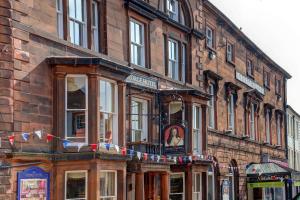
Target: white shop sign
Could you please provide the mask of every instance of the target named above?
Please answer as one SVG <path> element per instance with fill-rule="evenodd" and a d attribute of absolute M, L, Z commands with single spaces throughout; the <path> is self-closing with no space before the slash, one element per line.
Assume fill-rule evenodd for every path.
<path fill-rule="evenodd" d="M 265 91 L 264 87 L 260 86 L 258 83 L 251 79 L 246 76 L 245 76 L 237 71 L 236 72 L 236 79 L 245 84 L 253 89 L 255 89 L 260 93 L 263 95 L 265 95 Z"/>

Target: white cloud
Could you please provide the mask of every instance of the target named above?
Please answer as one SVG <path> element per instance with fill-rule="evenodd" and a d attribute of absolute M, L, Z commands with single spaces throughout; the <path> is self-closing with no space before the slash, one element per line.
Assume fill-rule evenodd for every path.
<path fill-rule="evenodd" d="M 288 104 L 292 106 L 299 114 L 300 112 L 300 50 L 300 11 L 299 13 L 300 4 L 300 0 L 284 0 L 286 1 L 278 0 L 210 0 L 213 4 L 235 23 L 238 27 L 242 27 L 242 31 L 270 57 L 293 76 L 292 79 L 288 80 Z"/>

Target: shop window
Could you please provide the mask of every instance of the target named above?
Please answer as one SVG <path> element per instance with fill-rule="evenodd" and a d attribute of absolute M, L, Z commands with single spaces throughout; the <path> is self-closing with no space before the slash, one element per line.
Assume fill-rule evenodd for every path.
<path fill-rule="evenodd" d="M 85 47 L 87 47 L 87 37 L 86 32 L 87 34 L 86 25 L 86 1 L 82 0 L 68 0 L 69 16 L 69 34 L 71 43 Z"/>
<path fill-rule="evenodd" d="M 280 188 L 263 188 L 263 199 L 266 200 L 280 200 L 285 199 L 284 191 L 284 187 Z"/>
<path fill-rule="evenodd" d="M 192 137 L 193 143 L 193 151 L 196 153 L 201 153 L 201 134 L 202 122 L 201 111 L 201 107 L 194 105 L 193 108 L 193 139 Z"/>
<path fill-rule="evenodd" d="M 118 132 L 117 113 L 118 104 L 117 97 L 116 84 L 108 80 L 100 80 L 99 83 L 100 93 L 99 91 L 100 97 L 100 122 L 99 138 L 100 142 L 102 142 L 118 144 L 118 136 L 117 130 Z"/>
<path fill-rule="evenodd" d="M 100 171 L 100 200 L 117 200 L 117 175 L 116 171 Z"/>
<path fill-rule="evenodd" d="M 214 43 L 215 43 L 214 39 L 215 41 L 214 35 L 214 31 L 211 27 L 207 26 L 206 27 L 206 46 L 212 49 L 214 48 Z"/>
<path fill-rule="evenodd" d="M 133 99 L 131 102 L 131 125 L 132 133 L 131 138 L 132 142 L 145 141 L 147 141 L 148 129 L 148 102 L 145 100 L 134 98 Z"/>
<path fill-rule="evenodd" d="M 66 138 L 78 142 L 83 142 L 83 143 L 87 142 L 87 130 L 86 123 L 88 120 L 88 114 L 87 116 L 88 108 L 88 96 L 87 77 L 84 75 L 66 75 L 66 113 L 65 118 L 66 116 L 65 123 L 66 121 L 65 128 Z"/>
<path fill-rule="evenodd" d="M 185 196 L 184 194 L 185 190 L 185 184 L 184 177 L 184 173 L 171 173 L 170 176 L 170 199 L 183 200 L 184 200 Z"/>
<path fill-rule="evenodd" d="M 145 51 L 144 32 L 144 24 L 141 23 L 131 18 L 130 21 L 130 35 L 131 47 L 130 45 L 131 51 L 131 63 L 142 67 L 145 67 Z"/>
<path fill-rule="evenodd" d="M 233 93 L 230 93 L 228 96 L 227 108 L 228 110 L 228 129 L 231 130 L 232 134 L 236 133 L 235 132 L 235 98 Z"/>
<path fill-rule="evenodd" d="M 62 0 L 56 0 L 56 4 L 57 20 L 57 31 L 58 37 L 62 39 L 63 37 L 63 11 Z"/>
<path fill-rule="evenodd" d="M 281 120 L 282 116 L 279 114 L 277 114 L 276 124 L 277 140 L 277 145 L 281 145 L 282 131 L 282 118 Z M 295 137 L 296 139 L 296 136 Z"/>
<path fill-rule="evenodd" d="M 207 199 L 210 200 L 214 200 L 214 194 L 215 190 L 214 192 L 215 187 L 214 178 L 214 174 L 213 167 L 211 166 L 208 167 L 207 178 Z"/>
<path fill-rule="evenodd" d="M 169 107 L 169 120 L 170 124 L 182 124 L 184 120 L 183 105 L 181 101 L 172 101 L 174 102 L 170 102 Z"/>
<path fill-rule="evenodd" d="M 227 45 L 226 52 L 226 56 L 227 62 L 232 62 L 230 63 L 234 62 L 234 45 L 228 42 Z"/>
<path fill-rule="evenodd" d="M 210 83 L 212 84 L 209 84 L 208 91 L 211 96 L 211 98 L 208 103 L 208 113 L 209 117 L 208 122 L 209 128 L 215 128 L 215 88 L 214 84 Z"/>
<path fill-rule="evenodd" d="M 249 59 L 248 58 L 246 62 L 247 70 L 247 75 L 253 78 L 254 76 L 254 70 L 253 61 Z"/>
<path fill-rule="evenodd" d="M 67 171 L 65 174 L 65 200 L 87 200 L 87 171 Z"/>
<path fill-rule="evenodd" d="M 270 109 L 266 109 L 265 126 L 266 124 L 266 142 L 270 144 L 271 144 L 271 129 L 270 131 L 271 127 L 271 111 Z"/>
<path fill-rule="evenodd" d="M 201 172 L 197 173 L 193 173 L 193 200 L 200 200 L 202 199 L 201 188 L 201 184 L 202 186 L 201 181 L 202 181 Z"/>
<path fill-rule="evenodd" d="M 96 1 L 92 1 L 92 15 L 91 17 L 92 21 L 91 25 L 92 33 L 93 44 L 92 45 L 92 49 L 97 52 L 99 51 L 99 19 L 98 6 L 98 2 Z"/>

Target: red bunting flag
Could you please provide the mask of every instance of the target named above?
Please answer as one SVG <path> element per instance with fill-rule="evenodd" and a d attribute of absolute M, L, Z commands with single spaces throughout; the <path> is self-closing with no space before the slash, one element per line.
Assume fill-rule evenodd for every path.
<path fill-rule="evenodd" d="M 124 157 L 127 153 L 127 149 L 128 148 L 124 147 L 122 149 L 122 154 Z"/>
<path fill-rule="evenodd" d="M 15 136 L 14 135 L 10 135 L 12 136 L 9 136 L 9 141 L 11 145 L 14 145 Z"/>
<path fill-rule="evenodd" d="M 144 153 L 144 160 L 147 160 L 148 158 L 148 154 L 146 153 Z"/>
<path fill-rule="evenodd" d="M 96 152 L 97 146 L 97 144 L 90 144 L 91 148 L 92 151 L 95 152 Z"/>
<path fill-rule="evenodd" d="M 47 139 L 47 143 L 48 143 L 53 140 L 54 136 L 55 135 L 49 134 L 47 134 L 46 141 Z"/>
<path fill-rule="evenodd" d="M 167 161 L 167 157 L 164 155 L 161 156 L 164 163 L 165 162 Z"/>
<path fill-rule="evenodd" d="M 180 155 L 178 158 L 180 164 L 184 163 L 183 162 L 183 159 Z"/>

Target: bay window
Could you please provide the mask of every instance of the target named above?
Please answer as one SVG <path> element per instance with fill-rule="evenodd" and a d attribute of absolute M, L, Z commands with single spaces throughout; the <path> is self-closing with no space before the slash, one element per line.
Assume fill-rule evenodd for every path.
<path fill-rule="evenodd" d="M 92 21 L 91 26 L 92 32 L 91 30 L 93 42 L 92 47 L 93 50 L 95 51 L 99 51 L 99 19 L 98 6 L 98 2 L 96 1 L 92 1 L 92 15 L 91 17 Z"/>
<path fill-rule="evenodd" d="M 134 98 L 133 98 L 131 102 L 131 127 L 132 131 L 131 140 L 133 142 L 143 141 L 147 141 L 148 129 L 148 102 L 145 100 Z"/>
<path fill-rule="evenodd" d="M 67 171 L 65 174 L 65 200 L 87 200 L 87 171 Z"/>
<path fill-rule="evenodd" d="M 130 38 L 131 44 L 130 48 L 131 52 L 131 63 L 142 67 L 145 67 L 145 50 L 144 31 L 144 25 L 136 20 L 132 19 L 130 19 Z"/>
<path fill-rule="evenodd" d="M 193 198 L 191 199 L 196 200 L 200 200 L 202 199 L 201 188 L 201 184 L 202 186 L 201 181 L 202 181 L 201 172 L 196 172 L 198 173 L 193 173 Z"/>
<path fill-rule="evenodd" d="M 100 142 L 111 143 L 117 144 L 118 142 L 118 137 L 117 132 L 118 128 L 117 117 L 117 107 L 118 103 L 117 98 L 116 84 L 112 82 L 104 79 L 99 81 L 100 97 L 100 123 L 99 138 Z"/>
<path fill-rule="evenodd" d="M 228 106 L 227 104 L 228 108 L 227 107 L 228 111 L 228 129 L 232 131 L 233 135 L 235 131 L 235 105 L 234 94 L 232 93 L 230 93 L 228 97 Z"/>
<path fill-rule="evenodd" d="M 100 200 L 117 200 L 117 172 L 115 171 L 100 171 Z"/>
<path fill-rule="evenodd" d="M 193 152 L 197 153 L 201 153 L 201 130 L 202 126 L 201 111 L 201 107 L 194 105 L 193 108 L 193 138 L 192 136 L 193 144 Z"/>
<path fill-rule="evenodd" d="M 214 84 L 210 83 L 212 84 L 209 84 L 208 91 L 211 96 L 211 98 L 208 103 L 208 116 L 209 114 L 208 124 L 209 128 L 215 128 L 215 89 Z"/>
<path fill-rule="evenodd" d="M 88 109 L 88 90 L 87 75 L 67 75 L 65 80 L 66 88 L 65 96 L 66 102 L 65 109 L 66 107 L 65 114 L 65 135 L 66 139 L 69 139 L 73 141 L 78 142 L 86 143 L 88 135 L 87 133 Z"/>
<path fill-rule="evenodd" d="M 170 196 L 170 200 L 174 199 L 179 200 L 184 200 L 185 198 L 185 194 L 184 196 L 185 190 L 185 184 L 184 177 L 184 173 L 171 173 L 170 176 Z"/>
<path fill-rule="evenodd" d="M 69 34 L 71 43 L 85 47 L 87 47 L 87 37 L 86 32 L 87 34 L 86 25 L 86 1 L 82 0 L 68 0 L 69 14 Z"/>

